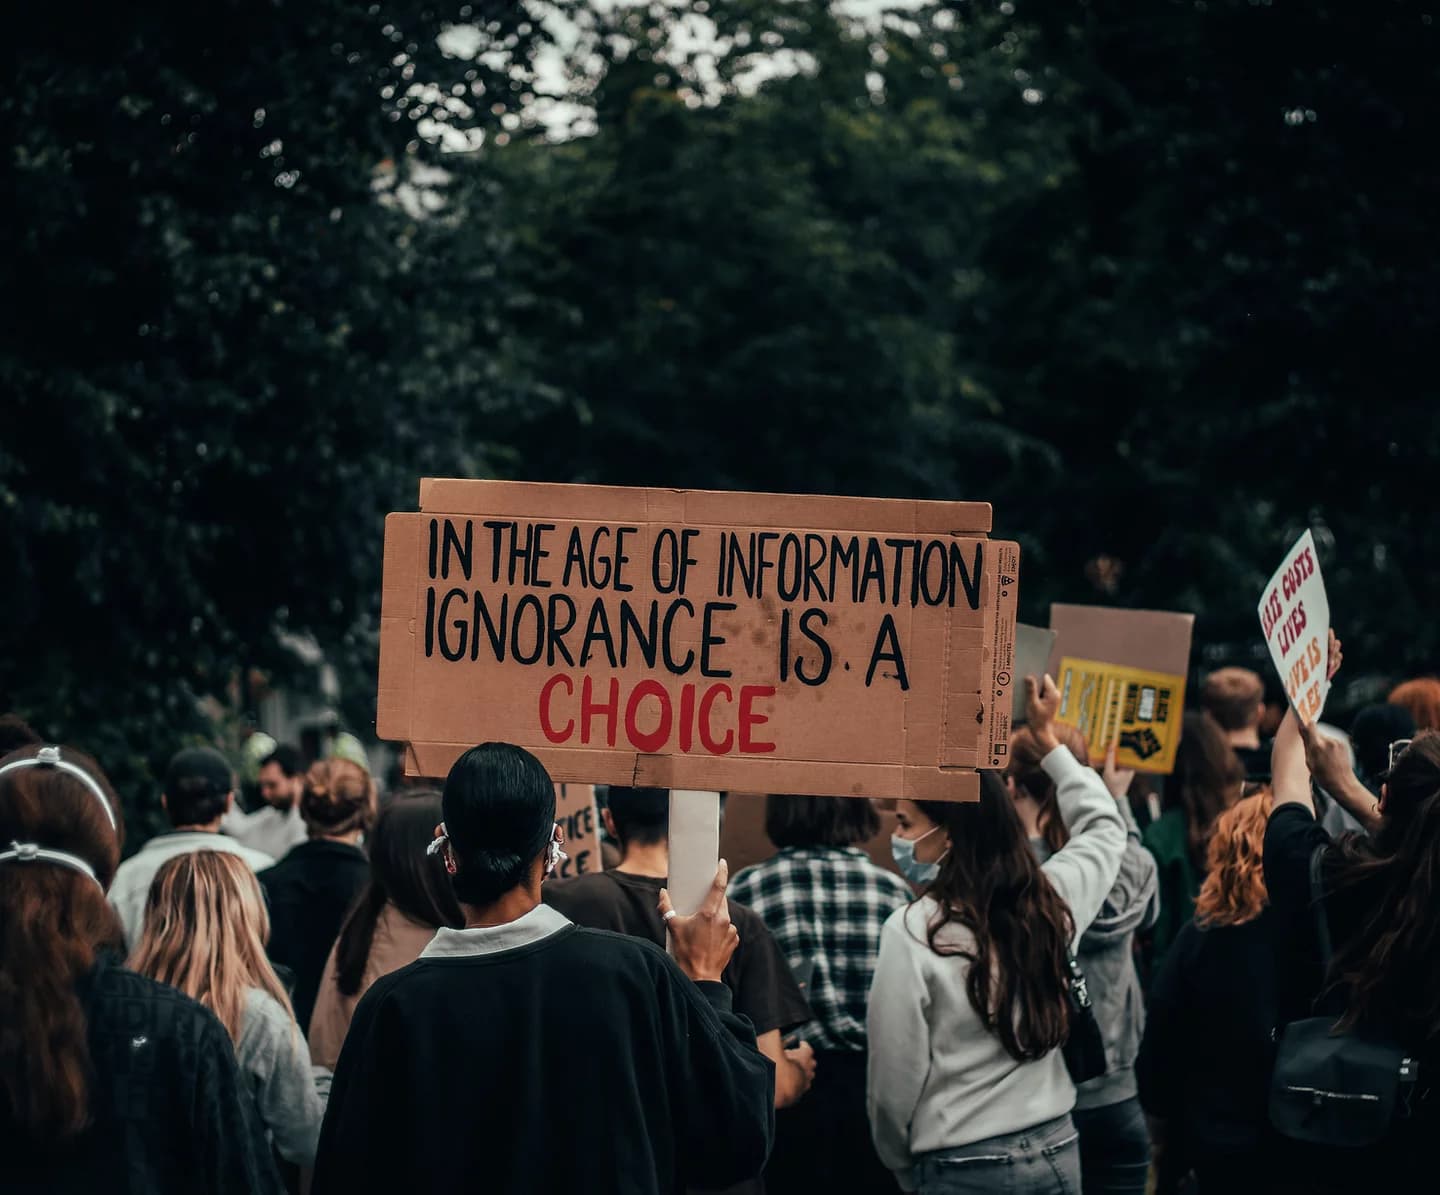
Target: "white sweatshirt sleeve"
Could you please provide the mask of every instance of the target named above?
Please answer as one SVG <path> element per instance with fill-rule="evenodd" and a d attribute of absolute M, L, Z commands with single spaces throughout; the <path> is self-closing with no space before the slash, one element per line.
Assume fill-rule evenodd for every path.
<path fill-rule="evenodd" d="M 927 1078 L 930 1053 L 930 1035 L 927 1013 L 930 993 L 919 965 L 919 949 L 925 944 L 911 941 L 904 924 L 909 908 L 888 920 L 882 930 L 879 954 L 869 997 L 867 1016 L 868 1053 L 867 1108 L 878 1158 L 893 1172 L 902 1190 L 913 1191 L 910 1126 Z"/>
<path fill-rule="evenodd" d="M 1126 845 L 1126 825 L 1115 801 L 1096 772 L 1076 759 L 1067 748 L 1060 746 L 1045 755 L 1041 766 L 1056 784 L 1060 816 L 1070 832 L 1070 841 L 1043 864 L 1044 871 L 1070 909 L 1074 922 L 1073 948 L 1096 917 L 1117 877 Z"/>

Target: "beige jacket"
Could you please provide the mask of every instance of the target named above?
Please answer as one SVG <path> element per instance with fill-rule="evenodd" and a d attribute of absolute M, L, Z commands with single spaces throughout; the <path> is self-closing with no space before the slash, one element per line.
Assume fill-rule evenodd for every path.
<path fill-rule="evenodd" d="M 309 1026 L 308 1036 L 312 1060 L 315 1065 L 334 1070 L 356 1006 L 367 989 L 380 977 L 414 962 L 435 936 L 436 928 L 409 918 L 392 904 L 387 904 L 378 918 L 369 954 L 359 990 L 353 995 L 342 994 L 338 986 L 335 946 L 330 952 Z"/>

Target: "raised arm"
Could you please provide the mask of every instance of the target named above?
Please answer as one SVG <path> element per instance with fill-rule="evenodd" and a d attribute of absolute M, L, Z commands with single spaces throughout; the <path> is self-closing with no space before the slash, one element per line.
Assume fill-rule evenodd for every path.
<path fill-rule="evenodd" d="M 1323 733 L 1314 725 L 1300 727 L 1307 768 L 1317 784 L 1357 820 L 1367 833 L 1374 833 L 1381 821 L 1379 802 L 1356 776 L 1345 744 Z"/>
<path fill-rule="evenodd" d="M 1115 801 L 1098 774 L 1060 745 L 1052 729 L 1061 698 L 1053 680 L 1048 675 L 1039 681 L 1027 676 L 1027 723 L 1045 753 L 1041 766 L 1056 785 L 1059 814 L 1072 835 L 1066 845 L 1043 864 L 1043 869 L 1069 907 L 1075 926 L 1075 943 L 1094 920 L 1117 877 L 1126 845 L 1126 827 Z"/>
<path fill-rule="evenodd" d="M 666 959 L 668 974 L 673 977 L 660 994 L 670 1005 L 673 1035 L 671 1062 L 676 1099 L 684 1105 L 676 1123 L 684 1126 L 684 1138 L 680 1143 L 687 1182 L 692 1186 L 725 1187 L 759 1176 L 774 1138 L 775 1066 L 759 1051 L 751 1022 L 731 1012 L 731 994 L 720 978 L 738 942 L 738 933 L 730 921 L 726 893 L 728 866 L 721 860 L 711 889 L 695 914 L 683 917 L 674 911 L 667 890 L 660 893 L 660 909 L 671 935 L 674 960 Z"/>
<path fill-rule="evenodd" d="M 1323 737 L 1314 727 L 1303 727 L 1291 704 L 1277 732 L 1272 753 L 1272 777 L 1273 805 L 1277 808 L 1286 804 L 1298 804 L 1314 815 L 1314 804 L 1311 789 L 1311 771 L 1307 758 L 1307 743 Z M 1332 679 L 1339 669 L 1342 659 L 1341 642 L 1331 629 L 1328 642 L 1327 679 Z"/>

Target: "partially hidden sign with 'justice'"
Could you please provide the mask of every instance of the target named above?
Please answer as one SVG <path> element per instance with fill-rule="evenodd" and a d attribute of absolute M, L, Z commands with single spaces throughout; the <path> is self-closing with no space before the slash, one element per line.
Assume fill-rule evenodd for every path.
<path fill-rule="evenodd" d="M 1009 728 L 1019 547 L 991 539 L 988 504 L 620 488 L 432 479 L 421 483 L 421 511 L 387 518 L 377 727 L 381 737 L 405 742 L 408 773 L 440 777 L 466 747 L 485 740 L 511 741 L 537 753 L 557 781 L 862 796 L 976 799 L 979 768 L 1001 766 Z"/>

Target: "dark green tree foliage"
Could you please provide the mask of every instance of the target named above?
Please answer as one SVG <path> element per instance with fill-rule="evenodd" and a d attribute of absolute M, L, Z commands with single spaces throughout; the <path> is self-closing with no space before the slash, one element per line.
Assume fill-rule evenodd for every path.
<path fill-rule="evenodd" d="M 501 356 L 495 328 L 505 303 L 499 230 L 478 223 L 457 240 L 458 208 L 445 219 L 418 220 L 376 191 L 423 161 L 412 77 L 461 91 L 487 126 L 522 102 L 509 74 L 445 57 L 434 47 L 443 22 L 472 14 L 413 3 L 221 3 L 30 7 L 14 18 L 20 51 L 0 102 L 12 214 L 2 285 L 10 300 L 0 339 L 0 547 L 4 560 L 0 623 L 0 706 L 15 705 L 45 733 L 90 747 L 122 785 L 138 786 L 198 724 L 193 697 L 224 692 L 243 665 L 284 668 L 276 627 L 315 631 L 331 650 L 372 659 L 383 513 L 414 503 L 419 474 L 494 469 L 515 402 L 516 355 Z M 487 33 L 522 63 L 529 49 L 512 5 L 496 5 Z"/>
<path fill-rule="evenodd" d="M 1422 4 L 1275 6 L 1238 0 L 1202 3 L 962 4 L 897 12 L 861 28 L 818 5 L 754 2 L 617 11 L 602 39 L 595 137 L 505 155 L 515 224 L 536 227 L 536 283 L 573 303 L 574 319 L 558 328 L 547 374 L 573 399 L 526 452 L 544 474 L 605 480 L 991 499 L 1000 531 L 1026 547 L 1022 616 L 1043 622 L 1053 599 L 1195 610 L 1209 660 L 1252 657 L 1265 672 L 1254 607 L 1266 577 L 1304 526 L 1316 526 L 1351 677 L 1393 678 L 1440 664 L 1440 636 L 1425 615 L 1436 544 L 1429 513 L 1440 426 L 1425 348 L 1440 289 L 1424 249 L 1436 232 L 1440 177 L 1429 150 L 1440 70 L 1434 23 Z M 718 27 L 720 103 L 695 105 L 697 66 L 667 50 L 685 11 L 705 10 Z M 731 85 L 758 51 L 806 54 L 813 66 L 747 94 Z"/>
<path fill-rule="evenodd" d="M 1430 148 L 1437 119 L 1440 48 L 1431 8 L 1420 3 L 1287 5 L 1231 0 L 1143 5 L 1097 0 L 1085 6 L 1033 5 L 1020 9 L 1042 23 L 1046 59 L 1080 86 L 1086 118 L 1072 144 L 1078 169 L 1036 222 L 1030 249 L 1005 266 L 1015 279 L 1052 275 L 1040 304 L 1018 292 L 1006 322 L 1021 334 L 1005 346 L 1012 365 L 1030 365 L 1034 384 L 1054 397 L 1049 427 L 1086 499 L 1017 511 L 1046 520 L 1047 580 L 1072 587 L 1086 556 L 1107 551 L 1128 564 L 1119 599 L 1196 609 L 1202 640 L 1253 643 L 1255 597 L 1280 555 L 1307 523 L 1318 528 L 1334 617 L 1347 641 L 1348 674 L 1404 675 L 1440 666 L 1440 634 L 1426 607 L 1436 581 L 1432 475 L 1440 440 L 1430 343 L 1440 286 L 1424 251 L 1440 223 L 1440 175 Z"/>
<path fill-rule="evenodd" d="M 219 3 L 197 11 L 155 2 L 86 12 L 33 6 L 13 21 L 17 68 L 0 101 L 12 233 L 3 269 L 10 316 L 0 333 L 1 700 L 96 753 L 131 784 L 193 727 L 194 695 L 222 693 L 244 666 L 280 667 L 275 628 L 313 631 L 345 672 L 357 730 L 370 706 L 382 512 L 411 505 L 422 473 L 980 499 L 996 504 L 996 530 L 1025 545 L 1022 615 L 1043 622 L 1052 599 L 1194 609 L 1216 656 L 1251 650 L 1259 587 L 1295 533 L 1315 524 L 1352 675 L 1435 669 L 1440 635 L 1426 616 L 1436 542 L 1429 502 L 1440 437 L 1426 346 L 1440 291 L 1428 254 L 1440 208 L 1432 146 L 1440 55 L 1425 5 L 1253 4 L 1248 0 L 930 5 L 858 22 L 826 5 L 764 0 L 606 6 L 559 0 L 545 20 L 517 5 Z M 446 173 L 427 190 L 417 168 L 442 162 L 433 122 L 487 132 L 483 151 L 442 156 Z M 450 22 L 475 25 L 475 57 L 446 58 L 435 38 Z M 584 106 L 573 136 L 557 136 L 547 97 Z M 538 51 L 569 63 L 563 80 L 527 67 Z"/>

